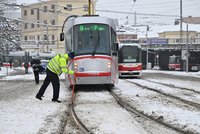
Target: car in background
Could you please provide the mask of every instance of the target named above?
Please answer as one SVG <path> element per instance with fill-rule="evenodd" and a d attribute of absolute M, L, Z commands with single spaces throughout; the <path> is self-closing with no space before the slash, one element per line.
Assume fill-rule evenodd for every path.
<path fill-rule="evenodd" d="M 46 73 L 46 70 L 49 60 L 41 60 L 41 64 L 39 65 L 41 65 L 40 72 L 41 74 Z"/>

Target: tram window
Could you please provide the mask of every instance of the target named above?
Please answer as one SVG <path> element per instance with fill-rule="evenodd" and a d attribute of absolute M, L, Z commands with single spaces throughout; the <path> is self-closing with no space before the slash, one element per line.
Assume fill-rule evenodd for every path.
<path fill-rule="evenodd" d="M 66 37 L 65 43 L 66 41 L 65 45 L 66 43 L 66 47 L 67 51 L 71 51 L 72 49 L 72 29 L 71 29 L 67 32 Z"/>
<path fill-rule="evenodd" d="M 81 25 L 76 25 L 74 28 L 74 48 L 76 52 L 77 55 L 86 54 L 90 54 L 94 52 L 100 54 L 109 54 L 110 52 L 110 48 L 109 41 L 110 43 L 109 34 L 109 28 L 107 25 L 99 24 L 83 24 Z"/>
<path fill-rule="evenodd" d="M 119 62 L 130 63 L 140 62 L 140 52 L 138 48 L 136 47 L 129 46 L 131 47 L 127 46 L 126 47 L 122 47 L 120 50 L 119 55 Z"/>
<path fill-rule="evenodd" d="M 196 57 L 189 57 L 189 62 L 193 64 L 195 64 L 196 63 L 195 58 Z"/>
<path fill-rule="evenodd" d="M 180 56 L 170 56 L 169 59 L 169 63 L 171 64 L 175 64 L 180 63 Z"/>
<path fill-rule="evenodd" d="M 115 50 L 114 47 L 115 44 L 114 44 L 116 41 L 116 34 L 112 28 L 111 31 L 111 40 L 112 50 L 114 51 Z"/>

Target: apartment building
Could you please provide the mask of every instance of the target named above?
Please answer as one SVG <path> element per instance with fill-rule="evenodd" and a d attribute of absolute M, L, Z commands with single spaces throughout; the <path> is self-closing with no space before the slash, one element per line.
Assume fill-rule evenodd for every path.
<path fill-rule="evenodd" d="M 197 31 L 193 31 L 189 30 L 191 31 L 186 32 L 188 31 L 182 31 L 182 39 L 180 39 L 180 32 L 181 31 L 166 31 L 158 33 L 160 39 L 161 38 L 168 38 L 168 43 L 171 44 L 180 44 L 180 40 L 181 40 L 182 45 L 183 44 L 186 44 L 187 40 L 187 33 L 188 35 L 188 40 L 189 44 L 192 40 L 193 43 L 199 44 L 200 42 L 199 33 Z"/>
<path fill-rule="evenodd" d="M 84 15 L 88 14 L 88 9 L 89 5 L 88 0 L 50 0 L 48 1 L 43 1 L 25 6 L 24 5 L 21 9 L 21 17 L 24 23 L 23 22 L 22 29 L 22 47 L 26 50 L 24 51 L 33 52 L 48 52 L 52 51 L 55 52 L 64 53 L 65 49 L 64 42 L 60 42 L 59 39 L 60 39 L 59 35 L 60 35 L 63 23 L 68 16 L 73 15 Z M 95 0 L 91 0 L 91 14 L 95 14 L 96 1 Z"/>

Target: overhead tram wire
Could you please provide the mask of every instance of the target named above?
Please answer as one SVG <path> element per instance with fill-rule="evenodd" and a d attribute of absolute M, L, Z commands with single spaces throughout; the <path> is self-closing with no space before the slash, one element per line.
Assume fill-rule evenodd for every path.
<path fill-rule="evenodd" d="M 123 0 L 121 1 L 109 2 L 110 3 L 99 4 L 102 6 L 107 5 L 111 5 L 119 3 L 123 3 L 127 1 Z M 131 0 L 129 0 L 129 1 L 130 1 Z"/>
<path fill-rule="evenodd" d="M 128 15 L 129 14 L 135 14 L 134 17 L 136 14 L 137 18 L 137 21 L 138 19 L 137 23 L 141 23 L 142 25 L 146 25 L 150 22 L 148 21 L 151 21 L 151 26 L 152 24 L 159 25 L 172 25 L 172 21 L 174 22 L 175 19 L 179 18 L 179 15 L 168 15 L 156 14 L 152 14 L 138 13 L 134 13 L 130 12 L 132 13 L 122 11 L 118 11 L 104 10 L 95 10 L 101 12 L 116 13 Z M 129 24 L 130 23 L 131 25 L 131 23 L 135 24 L 135 22 L 133 22 L 130 20 Z M 132 18 L 128 18 L 130 19 L 131 19 Z M 171 18 L 171 22 L 170 20 Z M 152 18 L 154 19 L 151 19 Z M 162 21 L 159 21 L 160 20 Z"/>
<path fill-rule="evenodd" d="M 137 7 L 141 7 L 150 6 L 154 5 L 153 6 L 157 5 L 156 6 L 164 5 L 168 4 L 166 5 L 171 4 L 177 4 L 177 2 L 181 1 L 179 0 L 171 2 L 163 2 L 165 3 L 161 2 L 157 2 L 149 4 L 144 4 L 144 3 L 141 5 L 137 5 Z M 117 7 L 112 5 L 119 3 L 123 3 L 126 1 L 119 1 L 117 2 L 112 2 L 100 4 L 98 4 L 98 7 L 105 7 L 107 5 L 110 7 Z M 189 2 L 190 3 L 196 1 L 198 2 L 200 0 L 189 0 L 191 1 L 186 1 L 184 2 Z M 113 6 L 110 6 L 111 5 Z"/>
<path fill-rule="evenodd" d="M 136 13 L 137 15 L 141 15 L 154 16 L 167 17 L 179 17 L 179 15 L 168 15 L 154 14 L 150 14 L 140 13 Z M 116 13 L 127 14 L 135 14 L 131 12 L 131 13 L 123 11 L 119 11 L 105 10 L 97 10 L 95 11 L 104 12 Z"/>
<path fill-rule="evenodd" d="M 0 15 L 0 17 L 5 18 L 11 20 L 22 22 L 24 23 L 37 24 L 44 26 L 55 27 L 63 27 L 60 25 L 51 25 L 37 22 L 28 21 L 20 19 L 15 19 L 8 17 L 7 17 Z"/>
<path fill-rule="evenodd" d="M 144 8 L 148 6 L 151 6 L 152 9 L 163 8 L 162 5 L 176 4 L 178 4 L 176 3 L 180 1 L 181 0 L 177 0 L 177 2 L 176 1 L 170 2 L 161 2 L 157 3 L 159 2 L 155 3 L 147 4 L 141 4 L 143 5 L 139 4 L 138 3 L 137 8 L 142 7 L 140 8 Z M 114 8 L 120 7 L 120 9 L 125 8 L 127 8 L 127 6 L 119 5 L 114 5 L 121 2 L 111 2 L 113 3 L 110 2 L 110 4 L 113 4 L 111 5 L 107 4 L 108 5 L 108 6 L 105 6 L 107 5 L 105 4 L 101 4 L 97 5 L 97 8 L 107 9 L 105 8 L 108 7 L 109 6 L 109 7 L 109 9 Z M 174 7 L 174 9 L 177 9 L 177 6 L 176 5 L 172 5 L 170 6 L 171 8 Z M 192 1 L 193 3 L 197 1 L 198 0 L 194 0 Z M 186 2 L 188 2 L 187 0 Z M 187 5 L 186 6 L 187 8 Z"/>
<path fill-rule="evenodd" d="M 9 6 L 16 6 L 20 8 L 24 7 L 29 8 L 36 9 L 37 10 L 44 11 L 44 9 L 36 8 L 32 7 L 28 5 L 23 5 L 15 4 L 11 4 L 3 3 L 4 5 Z M 49 12 L 54 13 L 62 16 L 71 15 L 73 14 L 66 13 L 59 11 L 46 10 Z M 63 15 L 61 15 L 61 14 L 62 14 Z"/>
<path fill-rule="evenodd" d="M 64 10 L 66 7 L 67 6 L 58 5 L 57 3 L 53 3 L 52 1 L 52 3 L 47 1 L 39 0 L 38 1 L 51 5 L 52 4 L 56 5 L 54 6 L 62 7 Z M 72 8 L 72 10 L 84 8 L 85 7 L 74 7 L 76 8 Z M 71 15 L 75 15 L 73 14 L 68 14 Z M 78 16 L 78 15 L 77 14 L 77 16 Z"/>
<path fill-rule="evenodd" d="M 129 16 L 132 11 L 133 8 L 136 1 L 137 0 L 133 0 L 134 2 L 132 5 L 132 6 L 128 14 L 127 18 L 127 20 Z"/>
<path fill-rule="evenodd" d="M 51 25 L 38 22 L 29 21 L 20 19 L 15 19 L 7 17 L 1 16 L 0 14 L 0 16 L 5 18 L 8 19 L 18 21 L 24 23 L 34 24 L 38 24 L 43 26 L 56 27 L 61 27 L 63 26 L 57 25 Z M 19 9 L 23 7 L 32 8 L 33 9 L 37 9 L 41 11 L 45 11 L 42 9 L 38 8 L 34 8 L 28 5 L 23 5 L 15 4 L 11 4 L 3 3 L 4 5 L 9 6 L 15 7 L 19 7 Z M 54 12 L 51 10 L 46 10 L 52 13 L 56 13 L 56 14 L 60 15 L 60 13 L 64 15 L 62 16 L 71 15 L 75 15 L 73 14 L 65 13 L 58 11 L 60 12 Z M 54 5 L 57 6 L 63 7 L 63 10 L 65 6 L 58 5 L 56 3 L 53 3 L 57 5 Z M 46 3 L 50 4 L 51 3 L 45 2 Z M 81 7 L 79 8 L 83 8 L 85 7 Z"/>
<path fill-rule="evenodd" d="M 29 21 L 20 19 L 15 19 L 7 17 L 1 16 L 0 14 L 1 17 L 12 20 L 18 21 L 24 23 L 35 24 L 39 25 L 38 24 L 42 26 L 55 27 L 63 27 L 60 25 L 54 25 L 46 24 L 38 22 Z M 4 5 L 9 6 L 19 7 L 19 9 L 23 7 L 32 8 L 33 9 L 37 9 L 41 11 L 45 11 L 43 9 L 37 8 L 33 8 L 30 6 L 25 5 L 11 4 L 3 3 Z M 62 16 L 61 14 L 63 14 L 63 16 L 69 15 L 73 15 L 71 14 L 60 12 L 56 13 L 58 12 L 53 12 L 50 10 L 46 10 L 52 13 L 55 13 Z"/>
<path fill-rule="evenodd" d="M 156 5 L 157 6 L 169 4 L 175 4 L 178 2 L 167 2 L 163 3 L 162 1 L 162 3 L 158 2 L 160 3 L 155 3 L 147 4 L 137 5 L 137 7 L 153 6 L 151 5 L 155 6 Z M 111 5 L 114 5 L 116 3 L 122 3 L 120 2 L 112 2 Z M 100 6 L 98 7 L 102 7 L 101 5 L 103 5 L 105 8 L 105 5 L 109 5 L 107 4 L 101 4 Z M 114 6 L 108 6 L 111 7 L 116 7 Z M 124 1 L 123 2 L 124 4 Z"/>

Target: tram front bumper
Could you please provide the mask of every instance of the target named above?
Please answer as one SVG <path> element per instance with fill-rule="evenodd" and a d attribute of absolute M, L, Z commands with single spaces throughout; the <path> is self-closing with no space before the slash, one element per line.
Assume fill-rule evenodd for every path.
<path fill-rule="evenodd" d="M 86 84 L 84 85 L 88 84 L 86 85 L 90 84 L 88 85 L 92 84 L 90 85 L 97 84 L 114 84 L 114 79 L 111 74 L 111 72 L 97 72 L 99 73 L 94 72 L 90 73 L 92 72 L 88 73 L 76 73 L 76 83 L 77 85 Z"/>

